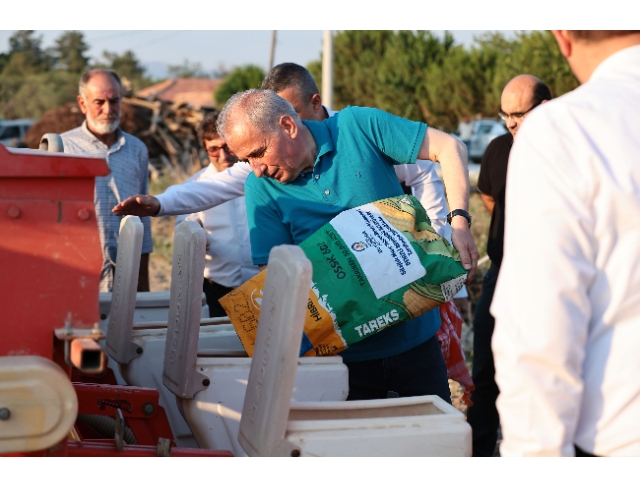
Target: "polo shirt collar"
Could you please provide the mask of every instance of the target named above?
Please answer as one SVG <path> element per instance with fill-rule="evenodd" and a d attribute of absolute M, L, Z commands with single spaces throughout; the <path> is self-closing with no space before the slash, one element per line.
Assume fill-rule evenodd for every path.
<path fill-rule="evenodd" d="M 107 146 L 94 135 L 88 128 L 86 118 L 81 125 L 82 129 L 86 137 L 90 140 L 105 147 Z M 117 139 L 115 144 L 106 149 L 112 151 L 118 150 L 125 142 L 125 138 L 122 131 L 119 126 L 116 130 Z"/>
<path fill-rule="evenodd" d="M 322 156 L 334 150 L 334 147 L 329 130 L 324 123 L 312 121 L 308 121 L 302 120 L 303 124 L 309 129 L 315 141 L 318 148 L 318 153 L 314 165 L 317 164 Z"/>

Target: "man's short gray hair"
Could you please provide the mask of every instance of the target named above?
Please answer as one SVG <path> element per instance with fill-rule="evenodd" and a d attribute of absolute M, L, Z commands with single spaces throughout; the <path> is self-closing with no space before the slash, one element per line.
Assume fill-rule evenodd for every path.
<path fill-rule="evenodd" d="M 271 69 L 263 81 L 261 88 L 265 89 L 269 89 L 277 93 L 279 93 L 289 88 L 293 88 L 302 101 L 306 103 L 310 100 L 312 96 L 320 93 L 312 75 L 306 68 L 294 63 L 282 63 Z"/>
<path fill-rule="evenodd" d="M 302 122 L 291 104 L 270 90 L 260 89 L 252 89 L 237 93 L 230 98 L 223 108 L 218 118 L 217 126 L 218 134 L 225 140 L 232 125 L 239 123 L 245 123 L 262 134 L 276 134 L 279 130 L 279 121 L 282 115 L 292 116 L 298 125 Z"/>
<path fill-rule="evenodd" d="M 79 95 L 86 99 L 86 86 L 93 77 L 99 74 L 109 75 L 116 81 L 120 89 L 121 94 L 122 92 L 122 83 L 119 77 L 115 71 L 107 69 L 94 69 L 84 73 L 81 78 L 79 82 Z"/>

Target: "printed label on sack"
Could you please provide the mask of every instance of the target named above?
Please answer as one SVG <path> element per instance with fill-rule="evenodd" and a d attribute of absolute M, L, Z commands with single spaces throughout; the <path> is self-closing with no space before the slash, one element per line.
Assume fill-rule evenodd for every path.
<path fill-rule="evenodd" d="M 367 204 L 352 210 L 343 212 L 331 221 L 331 225 L 348 245 L 363 271 L 377 299 L 382 297 L 424 276 L 426 272 L 413 248 L 404 235 L 393 227 L 373 204 Z"/>

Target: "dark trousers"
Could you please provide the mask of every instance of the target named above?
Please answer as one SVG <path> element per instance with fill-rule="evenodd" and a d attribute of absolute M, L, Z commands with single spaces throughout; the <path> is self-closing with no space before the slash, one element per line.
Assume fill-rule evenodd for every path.
<path fill-rule="evenodd" d="M 496 402 L 499 392 L 495 379 L 494 359 L 491 347 L 491 341 L 494 328 L 494 318 L 489 311 L 493 297 L 499 270 L 493 263 L 483 279 L 482 292 L 477 305 L 474 318 L 474 349 L 472 375 L 475 388 L 471 396 L 473 404 L 467 411 L 467 421 L 472 426 L 473 456 L 493 456 L 497 441 L 497 434 L 500 422 Z"/>
<path fill-rule="evenodd" d="M 408 351 L 389 358 L 358 362 L 346 363 L 349 371 L 349 395 L 347 400 L 358 400 L 381 399 L 392 397 L 407 397 L 425 395 L 438 395 L 451 405 L 451 400 L 446 367 L 437 338 L 435 336 L 422 344 Z"/>
<path fill-rule="evenodd" d="M 219 302 L 219 299 L 234 289 L 223 286 L 209 279 L 204 278 L 203 289 L 209 309 L 210 317 L 222 317 L 227 316 L 225 311 Z"/>

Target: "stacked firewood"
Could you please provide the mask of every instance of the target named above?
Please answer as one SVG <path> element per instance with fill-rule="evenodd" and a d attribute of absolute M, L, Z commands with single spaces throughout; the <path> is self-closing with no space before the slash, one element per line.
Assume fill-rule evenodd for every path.
<path fill-rule="evenodd" d="M 152 101 L 134 97 L 124 97 L 120 125 L 123 130 L 141 139 L 149 150 L 151 176 L 156 177 L 167 172 L 180 179 L 184 179 L 194 173 L 209 162 L 197 136 L 197 127 L 210 109 L 192 107 L 186 103 L 176 104 L 158 100 Z M 46 133 L 61 133 L 79 126 L 85 118 L 75 103 L 69 103 L 64 106 L 46 112 L 30 129 L 25 136 L 25 144 L 30 148 L 38 148 L 40 138 Z"/>

